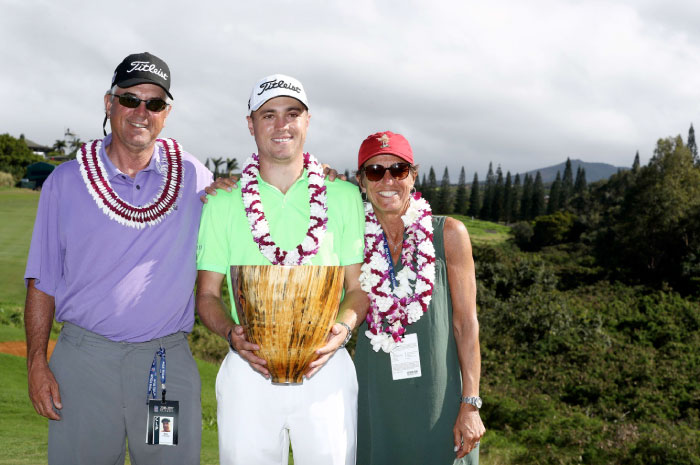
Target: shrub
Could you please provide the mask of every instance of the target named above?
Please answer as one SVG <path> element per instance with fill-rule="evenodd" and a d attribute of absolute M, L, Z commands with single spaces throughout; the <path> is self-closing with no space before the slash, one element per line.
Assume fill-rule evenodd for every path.
<path fill-rule="evenodd" d="M 214 363 L 220 363 L 224 358 L 228 352 L 228 345 L 226 341 L 218 335 L 212 332 L 203 325 L 196 315 L 195 323 L 192 331 L 189 336 L 189 342 L 190 348 L 194 356 L 203 360 Z"/>
<path fill-rule="evenodd" d="M 697 382 L 700 353 L 700 302 L 673 292 L 596 280 L 586 248 L 568 244 L 545 248 L 537 254 L 522 252 L 514 248 L 476 246 L 474 250 L 477 274 L 482 366 L 481 390 L 485 401 L 482 416 L 490 434 L 509 440 L 515 453 L 507 463 L 584 463 L 589 464 L 698 463 L 697 445 L 700 428 L 700 387 Z M 580 279 L 583 269 L 590 269 L 592 284 Z M 567 285 L 560 289 L 562 272 L 567 275 Z"/>
<path fill-rule="evenodd" d="M 528 250 L 530 246 L 530 242 L 534 234 L 533 226 L 528 222 L 522 221 L 517 223 L 512 226 L 510 232 L 513 237 L 514 241 L 519 248 L 523 250 Z"/>
<path fill-rule="evenodd" d="M 558 244 L 568 241 L 576 219 L 575 215 L 569 212 L 562 211 L 558 211 L 553 214 L 537 217 L 534 222 L 532 242 L 534 246 L 539 248 L 548 245 Z"/>
<path fill-rule="evenodd" d="M 0 171 L 0 187 L 10 187 L 14 185 L 15 183 L 14 177 L 9 173 Z"/>

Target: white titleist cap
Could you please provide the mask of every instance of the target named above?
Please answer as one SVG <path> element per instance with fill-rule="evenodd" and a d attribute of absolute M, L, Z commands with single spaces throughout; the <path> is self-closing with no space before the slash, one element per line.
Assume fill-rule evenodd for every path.
<path fill-rule="evenodd" d="M 248 115 L 257 110 L 269 100 L 276 97 L 285 96 L 294 98 L 298 100 L 308 109 L 308 102 L 307 97 L 301 82 L 294 78 L 283 74 L 274 74 L 260 79 L 252 89 L 248 104 Z"/>

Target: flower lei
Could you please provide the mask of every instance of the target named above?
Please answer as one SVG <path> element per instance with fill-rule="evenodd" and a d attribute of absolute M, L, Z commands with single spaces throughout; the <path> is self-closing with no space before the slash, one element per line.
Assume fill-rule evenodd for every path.
<path fill-rule="evenodd" d="M 392 351 L 403 338 L 406 326 L 415 322 L 427 311 L 431 298 L 435 280 L 435 252 L 433 244 L 432 212 L 428 203 L 416 193 L 416 197 L 411 197 L 409 206 L 402 218 L 407 234 L 401 254 L 402 270 L 396 274 L 397 287 L 392 292 L 389 267 L 392 259 L 385 250 L 383 230 L 376 216 L 370 202 L 365 203 L 365 252 L 360 279 L 362 289 L 369 294 L 370 306 L 366 319 L 369 329 L 364 333 L 370 340 L 375 353 L 381 349 L 387 353 Z M 383 329 L 383 320 L 386 320 L 387 327 Z M 412 281 L 414 285 L 413 293 L 411 289 Z"/>
<path fill-rule="evenodd" d="M 92 142 L 88 151 L 87 144 L 83 144 L 77 159 L 82 177 L 88 190 L 100 209 L 111 219 L 125 226 L 140 229 L 157 224 L 173 211 L 178 198 L 181 194 L 184 175 L 184 169 L 181 158 L 181 146 L 173 139 L 156 139 L 156 145 L 165 149 L 167 164 L 167 169 L 163 175 L 163 183 L 160 190 L 152 202 L 142 207 L 135 206 L 121 199 L 105 176 L 105 166 L 99 154 L 103 141 L 99 139 Z"/>
<path fill-rule="evenodd" d="M 322 167 L 312 155 L 304 153 L 304 167 L 308 173 L 310 205 L 310 212 L 309 227 L 303 241 L 293 249 L 288 251 L 280 249 L 272 239 L 269 230 L 269 224 L 266 220 L 258 187 L 259 157 L 256 153 L 247 159 L 241 177 L 242 187 L 241 192 L 246 214 L 254 240 L 257 244 L 261 253 L 274 265 L 297 265 L 310 263 L 311 259 L 318 251 L 327 229 L 327 204 L 326 189 Z"/>

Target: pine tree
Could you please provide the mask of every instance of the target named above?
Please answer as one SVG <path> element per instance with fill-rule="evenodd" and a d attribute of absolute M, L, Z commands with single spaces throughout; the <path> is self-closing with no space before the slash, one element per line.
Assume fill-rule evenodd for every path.
<path fill-rule="evenodd" d="M 435 172 L 432 166 L 431 166 L 429 171 L 427 183 L 422 186 L 424 191 L 423 196 L 430 205 L 432 206 L 436 200 L 437 188 L 437 184 Z"/>
<path fill-rule="evenodd" d="M 580 195 L 584 193 L 587 187 L 586 175 L 585 170 L 582 166 L 578 166 L 576 178 L 574 185 L 574 195 Z"/>
<path fill-rule="evenodd" d="M 421 193 L 422 195 L 422 187 L 421 182 L 420 175 L 417 175 L 414 183 L 414 187 L 416 191 Z"/>
<path fill-rule="evenodd" d="M 513 192 L 512 180 L 510 171 L 507 171 L 504 189 L 504 201 L 503 214 L 502 218 L 506 224 L 510 223 L 512 218 Z"/>
<path fill-rule="evenodd" d="M 469 208 L 467 214 L 472 217 L 478 217 L 480 210 L 480 198 L 479 185 L 478 174 L 475 172 L 471 188 L 469 203 Z"/>
<path fill-rule="evenodd" d="M 637 151 L 633 162 L 632 168 L 632 172 L 636 174 L 639 170 L 640 166 L 640 162 L 639 151 Z"/>
<path fill-rule="evenodd" d="M 487 174 L 483 200 L 480 216 L 480 218 L 488 220 L 492 217 L 493 204 L 494 200 L 495 176 L 492 167 L 492 162 L 490 162 Z"/>
<path fill-rule="evenodd" d="M 453 201 L 450 184 L 449 177 L 448 167 L 445 167 L 439 190 L 436 196 L 436 212 L 445 215 L 452 213 L 453 209 Z"/>
<path fill-rule="evenodd" d="M 532 219 L 545 214 L 546 209 L 545 200 L 545 195 L 543 183 L 541 175 L 538 170 L 533 186 L 532 205 Z"/>
<path fill-rule="evenodd" d="M 436 175 L 434 170 L 432 166 L 430 167 L 428 178 L 428 186 L 434 196 L 437 189 L 437 184 Z"/>
<path fill-rule="evenodd" d="M 572 166 L 570 158 L 567 158 L 563 175 L 562 179 L 561 196 L 561 201 L 560 205 L 565 208 L 570 200 L 573 193 L 573 175 Z"/>
<path fill-rule="evenodd" d="M 576 178 L 574 186 L 574 191 L 572 199 L 570 203 L 570 207 L 575 212 L 581 214 L 586 212 L 589 195 L 588 197 L 586 176 L 584 166 L 579 166 L 577 170 Z"/>
<path fill-rule="evenodd" d="M 688 138 L 687 143 L 687 148 L 691 151 L 694 163 L 697 164 L 699 160 L 698 155 L 698 151 L 695 139 L 695 134 L 694 129 L 692 123 L 691 124 L 689 130 Z"/>
<path fill-rule="evenodd" d="M 504 215 L 505 194 L 504 187 L 504 180 L 502 170 L 499 164 L 496 171 L 496 180 L 494 188 L 493 203 L 491 215 L 491 220 L 495 222 L 499 222 Z"/>
<path fill-rule="evenodd" d="M 532 205 L 533 183 L 532 177 L 526 173 L 524 179 L 520 205 L 519 218 L 525 221 L 532 219 Z"/>
<path fill-rule="evenodd" d="M 466 215 L 468 210 L 468 197 L 466 183 L 466 175 L 464 167 L 462 166 L 460 173 L 458 184 L 455 197 L 454 208 L 454 212 L 462 215 Z"/>
<path fill-rule="evenodd" d="M 512 198 L 510 214 L 510 221 L 516 221 L 519 217 L 521 193 L 520 190 L 520 176 L 517 172 L 515 175 L 511 192 Z"/>
<path fill-rule="evenodd" d="M 550 188 L 549 198 L 547 202 L 546 214 L 551 214 L 557 211 L 561 208 L 561 185 L 562 185 L 560 172 L 557 171 L 556 177 Z"/>

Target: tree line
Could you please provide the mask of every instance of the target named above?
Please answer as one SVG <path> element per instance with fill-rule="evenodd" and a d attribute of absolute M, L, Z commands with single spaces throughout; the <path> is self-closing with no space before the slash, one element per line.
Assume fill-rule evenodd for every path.
<path fill-rule="evenodd" d="M 70 159 L 74 159 L 77 151 L 83 143 L 79 137 L 67 130 L 65 136 L 73 138 L 68 142 L 62 139 L 56 140 L 52 147 L 53 151 L 46 154 L 46 158 L 35 154 L 29 149 L 22 134 L 18 139 L 8 134 L 0 134 L 0 172 L 8 173 L 12 176 L 11 184 L 17 184 L 25 174 L 27 166 L 38 161 L 45 161 L 56 164 Z M 216 177 L 229 177 L 239 168 L 238 159 L 225 157 L 212 157 L 206 159 L 205 166 L 213 172 Z M 61 161 L 52 161 L 53 157 Z"/>
<path fill-rule="evenodd" d="M 642 165 L 637 152 L 630 170 L 619 171 L 608 179 L 592 183 L 582 191 L 574 194 L 563 209 L 514 224 L 512 231 L 516 244 L 523 250 L 538 250 L 543 247 L 569 243 L 585 249 L 594 257 L 596 266 L 605 274 L 607 279 L 649 285 L 663 289 L 672 289 L 687 295 L 700 295 L 700 162 L 692 124 L 685 143 L 680 135 L 658 140 L 652 157 L 646 165 Z"/>
<path fill-rule="evenodd" d="M 485 182 L 479 182 L 478 173 L 475 173 L 471 185 L 467 185 L 465 170 L 462 166 L 457 187 L 451 186 L 448 168 L 445 168 L 441 182 L 438 186 L 434 169 L 430 167 L 429 173 L 416 182 L 416 188 L 431 205 L 435 213 L 465 215 L 489 221 L 511 223 L 518 221 L 528 221 L 545 214 L 550 214 L 568 207 L 573 198 L 582 194 L 587 188 L 585 168 L 579 166 L 574 177 L 571 160 L 567 158 L 563 175 L 558 171 L 554 181 L 547 187 L 543 182 L 539 170 L 534 176 L 528 173 L 521 178 L 520 174 L 511 175 L 510 170 L 504 175 L 502 169 L 499 165 L 494 173 L 492 162 L 489 166 Z"/>
<path fill-rule="evenodd" d="M 26 171 L 26 167 L 39 161 L 44 161 L 44 157 L 34 154 L 28 147 L 22 134 L 18 139 L 8 134 L 0 134 L 0 172 L 8 173 L 12 177 L 11 184 L 17 184 L 24 175 Z"/>
<path fill-rule="evenodd" d="M 659 139 L 649 162 L 643 167 L 637 150 L 630 170 L 619 171 L 608 179 L 587 183 L 585 169 L 579 167 L 574 175 L 571 162 L 568 158 L 563 173 L 558 173 L 551 185 L 545 186 L 538 171 L 534 176 L 504 173 L 499 165 L 495 171 L 490 163 L 485 182 L 480 182 L 477 173 L 468 187 L 463 166 L 456 187 L 451 185 L 447 167 L 439 185 L 433 167 L 416 184 L 416 188 L 431 204 L 435 213 L 465 215 L 480 219 L 511 224 L 514 241 L 520 249 L 532 251 L 559 244 L 574 243 L 586 248 L 609 279 L 671 288 L 683 293 L 700 293 L 700 162 L 694 129 L 691 123 L 685 143 L 681 135 Z"/>

